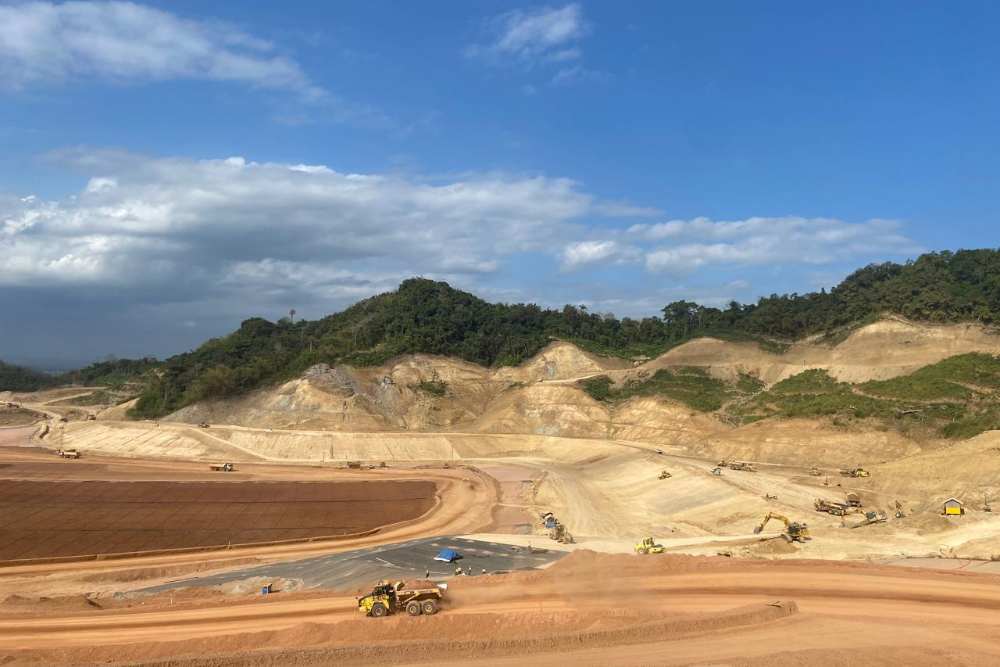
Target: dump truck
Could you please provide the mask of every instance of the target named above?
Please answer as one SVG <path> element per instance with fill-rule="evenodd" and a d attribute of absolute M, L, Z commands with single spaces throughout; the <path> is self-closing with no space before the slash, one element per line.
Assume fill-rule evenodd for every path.
<path fill-rule="evenodd" d="M 835 502 L 820 498 L 816 498 L 814 501 L 814 507 L 817 512 L 825 512 L 835 516 L 843 516 L 848 513 L 850 507 L 844 503 Z"/>
<path fill-rule="evenodd" d="M 218 472 L 231 472 L 235 470 L 234 464 L 227 462 L 228 463 L 214 464 L 210 464 L 210 470 Z"/>
<path fill-rule="evenodd" d="M 210 428 L 210 424 L 209 424 L 206 422 L 201 422 L 197 425 L 201 428 L 206 428 L 204 429 Z"/>
<path fill-rule="evenodd" d="M 804 542 L 812 539 L 808 527 L 807 523 L 792 522 L 785 516 L 772 512 L 768 512 L 764 517 L 760 524 L 754 528 L 754 534 L 758 534 L 762 532 L 769 521 L 773 519 L 783 522 L 785 526 L 785 530 L 781 537 L 789 542 Z"/>
<path fill-rule="evenodd" d="M 808 473 L 812 476 L 817 476 L 817 477 L 822 475 L 822 471 L 817 467 L 813 466 Z"/>
<path fill-rule="evenodd" d="M 840 474 L 843 476 L 857 478 L 865 478 L 870 476 L 870 472 L 860 467 L 854 468 L 840 469 Z"/>
<path fill-rule="evenodd" d="M 65 450 L 61 449 L 56 452 L 61 458 L 74 459 L 78 459 L 82 457 L 79 451 L 75 449 L 67 449 Z"/>
<path fill-rule="evenodd" d="M 736 461 L 728 464 L 729 468 L 736 471 L 757 472 L 756 468 L 752 464 L 745 462 L 740 462 Z"/>
<path fill-rule="evenodd" d="M 404 611 L 410 616 L 431 615 L 437 613 L 448 584 L 436 584 L 425 581 L 414 582 L 410 584 L 400 581 L 393 583 L 382 580 L 375 585 L 370 593 L 357 598 L 358 610 L 367 616 L 379 618 Z"/>
<path fill-rule="evenodd" d="M 634 549 L 637 554 L 643 554 L 643 555 L 664 553 L 665 549 L 662 544 L 657 544 L 652 537 L 647 537 L 635 545 Z"/>

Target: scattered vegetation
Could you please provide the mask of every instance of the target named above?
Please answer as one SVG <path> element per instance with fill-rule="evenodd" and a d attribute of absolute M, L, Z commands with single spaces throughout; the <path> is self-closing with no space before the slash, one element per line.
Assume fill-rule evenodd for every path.
<path fill-rule="evenodd" d="M 1000 428 L 1000 358 L 984 354 L 967 354 L 953 357 L 923 368 L 909 375 L 883 381 L 873 381 L 855 385 L 835 380 L 823 370 L 808 370 L 780 382 L 739 408 L 737 414 L 744 423 L 768 417 L 833 417 L 843 425 L 846 419 L 872 419 L 905 431 L 919 428 L 945 438 L 968 438 L 988 430 Z"/>
<path fill-rule="evenodd" d="M 948 358 L 938 363 L 918 370 L 910 375 L 883 381 L 875 381 L 866 383 L 860 386 L 865 392 L 882 396 L 918 400 L 935 400 L 944 399 L 967 400 L 975 395 L 1000 389 L 1000 358 L 988 354 L 972 353 Z"/>
<path fill-rule="evenodd" d="M 120 402 L 118 395 L 106 390 L 98 390 L 83 396 L 79 396 L 59 401 L 55 404 L 62 405 L 86 406 L 103 405 L 110 405 Z"/>
<path fill-rule="evenodd" d="M 436 397 L 442 397 L 446 395 L 447 391 L 447 385 L 444 381 L 438 380 L 425 380 L 411 386 L 416 390 L 419 390 Z"/>
<path fill-rule="evenodd" d="M 486 366 L 516 365 L 535 354 L 553 339 L 568 340 L 589 351 L 628 357 L 651 357 L 694 337 L 709 335 L 726 339 L 754 341 L 778 353 L 791 341 L 813 334 L 837 335 L 851 325 L 889 312 L 929 322 L 977 321 L 987 324 L 1000 323 L 1000 250 L 930 253 L 906 264 L 882 263 L 858 270 L 832 290 L 808 294 L 770 295 L 753 304 L 730 303 L 725 309 L 707 307 L 681 300 L 664 306 L 662 316 L 634 319 L 589 312 L 586 307 L 569 305 L 555 311 L 532 304 L 493 304 L 439 282 L 423 279 L 405 280 L 396 291 L 366 299 L 343 311 L 317 321 L 269 321 L 258 318 L 246 320 L 236 332 L 163 362 L 155 373 L 146 373 L 146 388 L 133 415 L 154 418 L 201 399 L 227 396 L 294 377 L 315 363 L 377 365 L 401 354 L 418 353 L 449 355 Z"/>
<path fill-rule="evenodd" d="M 656 396 L 672 399 L 699 411 L 706 412 L 718 411 L 728 401 L 759 389 L 762 385 L 755 377 L 742 375 L 737 383 L 731 384 L 710 376 L 703 369 L 691 367 L 657 370 L 653 375 L 644 379 L 630 381 L 617 388 L 609 376 L 603 375 L 581 381 L 580 386 L 586 393 L 596 400 L 610 402 L 626 400 L 636 396 Z"/>

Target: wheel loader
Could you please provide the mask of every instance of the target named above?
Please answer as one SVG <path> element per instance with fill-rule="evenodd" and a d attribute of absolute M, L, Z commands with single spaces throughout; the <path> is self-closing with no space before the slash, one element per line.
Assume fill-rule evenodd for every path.
<path fill-rule="evenodd" d="M 410 616 L 431 615 L 437 613 L 448 584 L 432 584 L 428 582 L 419 582 L 412 587 L 401 581 L 392 583 L 381 579 L 373 588 L 369 594 L 357 598 L 358 610 L 367 616 L 379 618 L 404 611 Z"/>
<path fill-rule="evenodd" d="M 652 537 L 645 537 L 641 542 L 636 544 L 634 548 L 636 553 L 645 555 L 652 554 L 659 554 L 664 553 L 665 549 L 662 544 L 657 544 Z"/>
<path fill-rule="evenodd" d="M 807 523 L 792 522 L 785 516 L 772 512 L 768 512 L 759 525 L 755 527 L 754 534 L 758 534 L 762 532 L 769 521 L 773 519 L 783 522 L 785 530 L 781 537 L 789 542 L 804 542 L 812 539 L 808 527 Z"/>

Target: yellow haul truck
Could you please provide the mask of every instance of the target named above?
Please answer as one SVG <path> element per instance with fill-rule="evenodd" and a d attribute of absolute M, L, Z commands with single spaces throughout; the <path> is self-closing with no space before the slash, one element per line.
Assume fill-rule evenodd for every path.
<path fill-rule="evenodd" d="M 412 586 L 402 582 L 391 583 L 383 580 L 377 583 L 370 594 L 357 598 L 358 610 L 367 616 L 379 618 L 405 610 L 409 616 L 432 615 L 436 613 L 448 584 L 432 584 L 428 582 L 420 582 Z"/>

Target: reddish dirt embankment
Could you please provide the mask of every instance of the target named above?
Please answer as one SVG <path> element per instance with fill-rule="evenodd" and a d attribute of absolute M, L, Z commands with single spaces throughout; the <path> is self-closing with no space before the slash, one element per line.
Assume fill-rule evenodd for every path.
<path fill-rule="evenodd" d="M 0 487 L 0 560 L 43 558 L 266 542 L 359 533 L 421 516 L 435 505 L 436 484 L 428 481 L 304 482 L 133 482 L 5 480 Z"/>
<path fill-rule="evenodd" d="M 721 558 L 675 556 L 645 557 L 576 552 L 545 571 L 453 579 L 444 611 L 434 617 L 369 619 L 357 615 L 353 596 L 308 593 L 221 600 L 217 597 L 127 609 L 54 610 L 50 613 L 14 614 L 0 616 L 0 644 L 10 651 L 10 664 L 84 664 L 114 662 L 180 666 L 261 665 L 318 665 L 370 662 L 401 664 L 424 662 L 501 665 L 714 664 L 753 665 L 994 665 L 1000 661 L 1000 577 L 826 561 L 737 561 Z"/>

